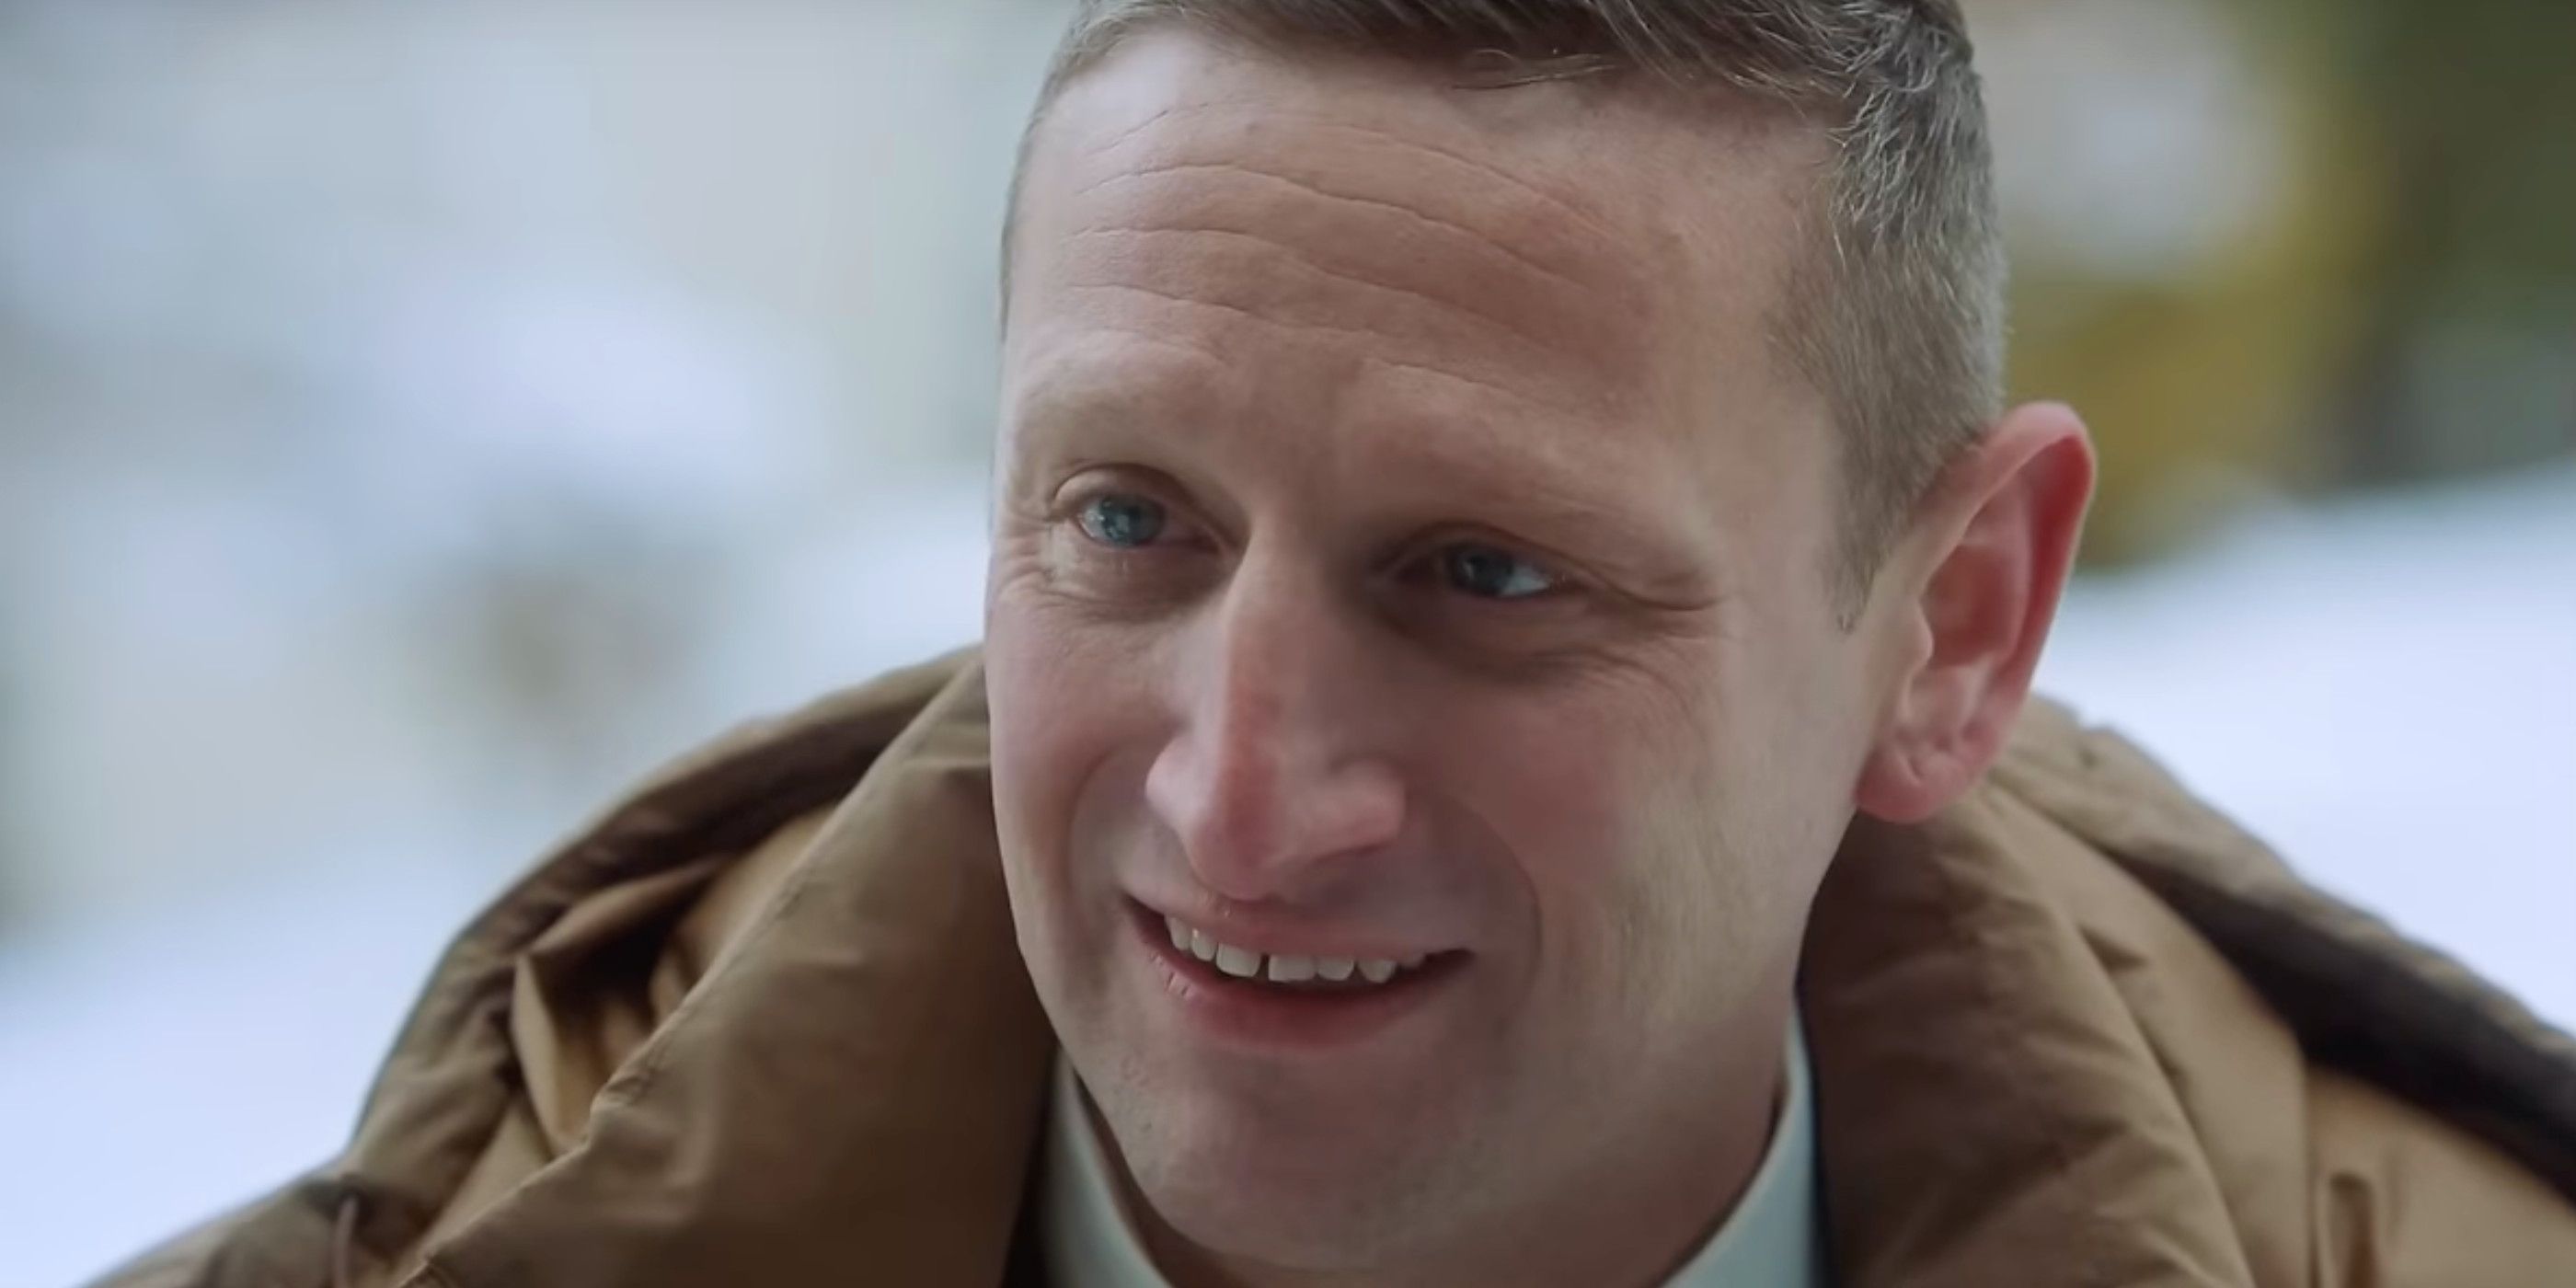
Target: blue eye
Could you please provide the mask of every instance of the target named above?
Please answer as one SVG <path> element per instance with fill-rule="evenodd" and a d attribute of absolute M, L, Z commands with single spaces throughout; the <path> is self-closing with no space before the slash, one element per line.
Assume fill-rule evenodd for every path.
<path fill-rule="evenodd" d="M 1123 494 L 1105 494 L 1085 503 L 1078 513 L 1077 522 L 1086 535 L 1104 545 L 1119 548 L 1131 548 L 1149 544 L 1162 532 L 1167 518 L 1163 508 L 1150 500 Z"/>
<path fill-rule="evenodd" d="M 1466 544 L 1451 547 L 1439 554 L 1440 573 L 1452 588 L 1475 597 L 1499 600 L 1515 600 L 1542 594 L 1556 587 L 1555 578 L 1532 563 L 1492 546 Z"/>

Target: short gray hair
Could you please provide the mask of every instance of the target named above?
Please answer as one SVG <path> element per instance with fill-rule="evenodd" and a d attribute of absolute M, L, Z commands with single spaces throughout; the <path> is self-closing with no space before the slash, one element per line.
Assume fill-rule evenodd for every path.
<path fill-rule="evenodd" d="M 1994 207 L 1985 111 L 1958 0 L 1082 0 L 1051 67 L 1030 124 L 1031 136 L 1064 85 L 1140 27 L 1182 21 L 1261 41 L 1308 44 L 1479 68 L 1479 83 L 1512 84 L 1571 76 L 1640 72 L 1686 86 L 1715 84 L 1788 107 L 1825 128 L 1835 153 L 1819 235 L 1794 269 L 1776 333 L 1794 367 L 1824 395 L 1837 423 L 1845 505 L 1834 570 L 1845 620 L 1855 615 L 1882 560 L 1948 462 L 1980 437 L 2002 410 L 2004 264 Z"/>

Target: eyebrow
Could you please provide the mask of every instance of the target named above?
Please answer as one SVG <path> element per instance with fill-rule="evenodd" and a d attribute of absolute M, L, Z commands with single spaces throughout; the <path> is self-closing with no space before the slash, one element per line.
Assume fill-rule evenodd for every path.
<path fill-rule="evenodd" d="M 1215 418 L 1223 401 L 1205 371 L 1223 365 L 1223 358 L 1206 348 L 1141 328 L 1093 327 L 1094 337 L 1114 341 L 1120 348 L 1115 362 L 1076 353 L 1048 353 L 1016 391 L 1007 391 L 1003 414 L 1023 429 L 1032 426 L 1051 431 L 1079 430 L 1094 436 L 1133 437 L 1126 428 L 1139 420 L 1158 422 Z M 1154 355 L 1140 360 L 1139 344 Z"/>

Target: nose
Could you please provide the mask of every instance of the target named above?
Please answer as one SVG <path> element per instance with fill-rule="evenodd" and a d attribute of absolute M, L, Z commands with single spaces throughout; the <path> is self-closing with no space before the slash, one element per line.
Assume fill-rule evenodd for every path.
<path fill-rule="evenodd" d="M 1403 829 L 1407 804 L 1403 780 L 1372 742 L 1384 723 L 1381 704 L 1370 701 L 1362 624 L 1346 621 L 1325 596 L 1302 589 L 1288 576 L 1263 573 L 1241 564 L 1226 594 L 1189 627 L 1168 684 L 1178 726 L 1147 772 L 1147 804 L 1176 837 L 1203 888 L 1224 898 L 1246 902 L 1293 899 L 1352 860 L 1391 843 Z"/>

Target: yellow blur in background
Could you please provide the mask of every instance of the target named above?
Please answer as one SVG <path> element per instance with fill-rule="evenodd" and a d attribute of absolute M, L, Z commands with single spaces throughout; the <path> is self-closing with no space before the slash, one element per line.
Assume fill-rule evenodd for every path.
<path fill-rule="evenodd" d="M 973 638 L 978 626 L 994 357 L 994 249 L 1015 135 L 1068 5 L 1061 0 L 904 0 L 696 5 L 519 0 L 398 6 L 21 0 L 0 9 L 0 1155 L 51 1160 L 0 1187 L 12 1273 L 61 1282 L 297 1170 L 336 1145 L 385 1040 L 444 937 L 515 868 L 623 781 L 724 725 Z M 2576 6 L 2561 0 L 1968 0 L 1992 112 L 2015 279 L 2014 394 L 2074 402 L 2098 434 L 2104 491 L 2043 685 L 2137 735 L 2306 870 L 2576 1024 L 2576 433 Z"/>
<path fill-rule="evenodd" d="M 2103 490 L 2087 553 L 2098 563 L 2134 560 L 2184 548 L 2259 492 L 2302 495 L 2503 470 L 2565 456 L 2576 444 L 2576 85 L 2564 62 L 2576 45 L 2576 7 L 2497 0 L 2435 6 L 2380 0 L 2331 4 L 2286 0 L 1969 0 L 1995 119 L 1999 170 L 2016 270 L 2015 392 L 2065 399 L 2085 410 L 2103 448 Z"/>

